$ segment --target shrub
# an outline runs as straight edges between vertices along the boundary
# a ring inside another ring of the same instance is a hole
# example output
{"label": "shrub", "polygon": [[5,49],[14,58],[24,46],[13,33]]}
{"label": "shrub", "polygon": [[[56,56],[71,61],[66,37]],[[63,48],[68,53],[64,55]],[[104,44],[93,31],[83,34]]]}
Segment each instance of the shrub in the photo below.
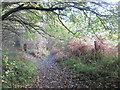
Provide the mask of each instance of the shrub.
{"label": "shrub", "polygon": [[86,43],[82,41],[80,40],[82,39],[76,39],[71,41],[70,41],[67,47],[70,51],[71,49],[71,52],[75,54],[77,56],[79,56],[85,54],[85,53],[90,45],[89,45]]}
{"label": "shrub", "polygon": [[62,58],[64,59],[62,60],[58,60],[60,61],[59,64],[63,67],[67,68],[70,71],[75,75],[77,79],[80,79],[80,81],[85,81],[86,84],[90,87],[94,86],[95,87],[104,87],[106,88],[111,87],[115,88],[120,86],[120,67],[120,60],[118,58],[118,51],[117,47],[106,44],[105,45],[105,41],[103,42],[99,41],[101,40],[97,40],[94,42],[92,42],[92,40],[88,42],[89,41],[85,41],[82,39],[74,39],[76,40],[71,40],[67,45],[67,49],[69,53],[69,54],[66,55],[71,55],[71,57]]}
{"label": "shrub", "polygon": [[111,58],[105,57],[98,61],[91,61],[91,63],[86,63],[86,59],[84,59],[81,57],[74,57],[72,58],[68,58],[63,61],[59,62],[59,63],[62,67],[66,68],[73,73],[76,77],[77,79],[78,77],[79,81],[84,81],[84,83],[85,83],[90,87],[94,86],[94,88],[97,87],[109,88],[111,87],[115,88],[120,86],[120,71],[119,73],[120,67],[120,60],[119,62],[118,57],[115,57]]}
{"label": "shrub", "polygon": [[117,55],[118,51],[117,47],[105,44],[105,40],[104,43],[102,40],[96,39],[96,41],[92,41],[94,40],[92,38],[90,42],[90,40],[88,41],[87,42],[87,37],[86,40],[80,39],[71,40],[67,45],[67,50],[68,48],[69,52],[75,56],[83,56],[90,55],[90,54],[95,56],[96,58],[94,59],[97,59],[98,56],[99,58],[104,56],[113,57],[115,55]]}
{"label": "shrub", "polygon": [[33,60],[28,59],[24,57],[23,53],[19,53],[15,52],[17,53],[10,53],[6,54],[8,53],[3,54],[3,62],[2,66],[3,64],[2,68],[3,66],[2,70],[3,69],[2,81],[3,85],[2,83],[3,88],[17,88],[24,87],[24,88],[31,83],[32,83],[33,80],[34,82],[34,76],[38,75],[37,74],[36,71],[37,69],[35,65],[34,64]]}

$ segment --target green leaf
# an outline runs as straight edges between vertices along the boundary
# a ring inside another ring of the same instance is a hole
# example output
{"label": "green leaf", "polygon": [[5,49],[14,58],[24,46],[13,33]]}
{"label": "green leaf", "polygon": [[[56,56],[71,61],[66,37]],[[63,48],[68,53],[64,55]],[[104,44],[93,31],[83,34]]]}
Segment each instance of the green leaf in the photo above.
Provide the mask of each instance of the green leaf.
{"label": "green leaf", "polygon": [[30,2],[30,5],[36,8],[37,6],[37,4]]}

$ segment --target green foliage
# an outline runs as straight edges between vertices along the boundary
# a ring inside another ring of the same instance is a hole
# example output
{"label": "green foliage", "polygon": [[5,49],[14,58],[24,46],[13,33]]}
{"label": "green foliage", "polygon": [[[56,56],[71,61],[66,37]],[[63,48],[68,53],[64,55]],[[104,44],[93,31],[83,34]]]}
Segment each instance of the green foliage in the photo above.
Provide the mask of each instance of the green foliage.
{"label": "green foliage", "polygon": [[31,32],[33,33],[28,32],[24,32],[26,33],[24,34],[26,38],[30,40],[34,39],[37,35],[38,34]]}
{"label": "green foliage", "polygon": [[46,13],[45,15],[47,16],[43,18],[47,21],[46,22],[47,26],[46,29],[49,34],[53,36],[55,37],[53,38],[60,39],[64,39],[64,40],[72,36],[69,34],[68,33],[68,32],[63,25],[59,22],[58,17],[58,16],[50,12],[51,13]]}
{"label": "green foliage", "polygon": [[34,76],[37,75],[36,70],[36,66],[35,66],[33,61],[24,57],[25,56],[21,53],[11,53],[7,54],[3,54],[3,66],[2,70],[3,68],[2,82],[3,88],[16,88],[23,87],[27,87],[27,85],[29,85],[32,81],[33,79],[34,81]]}
{"label": "green foliage", "polygon": [[[51,2],[41,1],[39,2],[25,2],[13,5],[8,3],[7,7],[2,9],[4,10],[2,11],[3,15],[7,13],[6,11],[10,11],[8,10],[12,8],[14,9],[21,4],[24,4],[23,7],[31,7],[34,9],[21,10],[17,11],[19,12],[11,13],[10,17],[6,18],[9,20],[7,22],[13,23],[12,21],[16,22],[20,24],[24,29],[30,31],[28,30],[34,29],[37,33],[37,30],[40,31],[39,35],[40,34],[45,37],[49,36],[52,37],[62,39],[68,39],[73,37],[90,36],[91,34],[107,32],[111,32],[109,34],[110,36],[108,37],[112,37],[113,35],[117,35],[117,28],[118,24],[116,14],[117,14],[116,5],[113,6],[111,5],[106,6],[106,4],[103,4],[99,2],[95,3],[95,2],[90,3],[74,2],[63,2],[60,0],[59,1],[61,2],[52,2],[55,0],[50,0]],[[59,10],[51,11],[52,8],[56,8],[55,7],[63,8],[63,10]],[[42,10],[36,10],[36,8],[41,8],[45,9],[45,12],[42,12]],[[113,15],[107,17],[103,15]],[[50,12],[49,13],[46,9],[50,10]],[[71,33],[72,31],[74,34],[73,36]],[[34,25],[36,25],[37,23],[38,27]],[[116,39],[117,37],[113,38]],[[60,20],[58,18],[59,16]],[[67,29],[65,28],[66,26],[67,28]],[[84,9],[86,10],[81,10]],[[113,14],[116,13],[115,15]],[[18,29],[20,28],[19,26]],[[4,2],[3,5],[4,6]],[[39,26],[39,30],[38,29]],[[94,11],[91,11],[92,10]],[[99,14],[96,14],[97,13]],[[12,17],[12,20],[11,19]],[[32,36],[33,38],[33,35]]]}
{"label": "green foliage", "polygon": [[91,60],[91,62],[87,61],[82,57],[75,57],[71,58],[68,58],[63,61],[59,62],[59,63],[62,67],[66,67],[69,70],[73,72],[76,76],[78,78],[82,81],[85,80],[85,84],[86,83],[90,85],[94,85],[96,87],[113,87],[115,88],[120,86],[119,84],[120,82],[120,60],[118,60],[118,57],[109,58],[103,57],[101,60],[97,61]]}

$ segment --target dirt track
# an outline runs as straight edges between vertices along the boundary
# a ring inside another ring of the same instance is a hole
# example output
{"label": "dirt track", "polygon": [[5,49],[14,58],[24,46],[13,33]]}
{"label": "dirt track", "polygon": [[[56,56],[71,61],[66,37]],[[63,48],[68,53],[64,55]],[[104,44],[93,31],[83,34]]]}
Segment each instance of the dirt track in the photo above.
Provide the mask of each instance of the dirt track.
{"label": "dirt track", "polygon": [[67,71],[66,73],[66,70],[59,67],[59,66],[55,61],[55,54],[51,54],[47,60],[43,61],[41,61],[41,60],[30,55],[28,55],[26,56],[34,60],[35,60],[36,64],[38,68],[38,75],[40,75],[36,78],[36,82],[32,85],[32,88],[83,88],[87,87],[85,86],[80,82],[82,81],[77,81],[77,84],[76,81],[74,83],[72,79],[73,77],[74,76],[70,74],[69,75]]}

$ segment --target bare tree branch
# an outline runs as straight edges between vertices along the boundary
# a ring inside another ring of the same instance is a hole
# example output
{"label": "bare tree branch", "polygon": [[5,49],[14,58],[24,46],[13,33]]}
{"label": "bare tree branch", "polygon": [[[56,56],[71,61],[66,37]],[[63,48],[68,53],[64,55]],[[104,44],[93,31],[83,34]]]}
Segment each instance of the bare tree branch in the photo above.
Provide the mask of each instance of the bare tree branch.
{"label": "bare tree branch", "polygon": [[107,30],[110,29],[106,26],[105,25],[102,20],[98,15],[96,15],[105,29]]}
{"label": "bare tree branch", "polygon": [[58,19],[60,22],[66,29],[67,30],[74,35],[77,33],[74,33],[62,22],[58,14]]}
{"label": "bare tree branch", "polygon": [[[101,41],[99,37],[98,36],[98,34],[97,36],[94,30],[95,29],[92,29],[93,32],[97,39],[103,44],[104,44],[102,40]],[[90,24],[91,18],[86,14],[87,13],[83,11],[86,16],[89,20],[89,26]],[[104,25],[103,22],[102,24]],[[91,24],[91,26],[92,26],[92,25]]]}

